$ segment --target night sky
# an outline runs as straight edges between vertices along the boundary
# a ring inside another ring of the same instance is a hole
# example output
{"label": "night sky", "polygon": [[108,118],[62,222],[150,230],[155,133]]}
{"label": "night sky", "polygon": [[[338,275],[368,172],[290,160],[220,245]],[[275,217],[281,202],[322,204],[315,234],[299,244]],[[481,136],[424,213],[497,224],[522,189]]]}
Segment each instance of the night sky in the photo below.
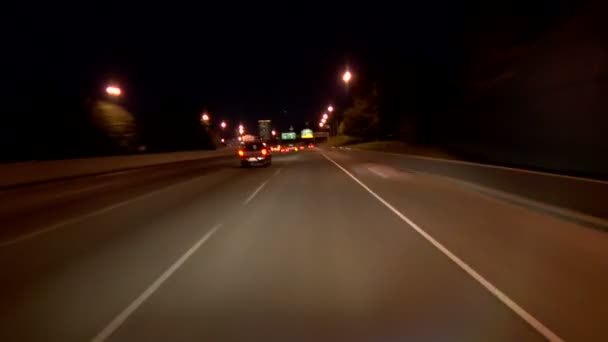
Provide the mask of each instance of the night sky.
{"label": "night sky", "polygon": [[23,12],[12,32],[11,67],[7,69],[18,92],[30,95],[53,88],[65,96],[93,95],[102,90],[106,82],[115,81],[125,87],[128,104],[136,113],[149,111],[164,101],[184,101],[184,107],[200,110],[206,105],[213,114],[234,119],[276,115],[285,110],[295,116],[313,120],[325,104],[340,95],[339,75],[348,64],[357,73],[372,79],[387,66],[393,67],[404,57],[423,59],[431,63],[451,66],[458,63],[467,42],[464,30],[473,29],[470,20],[481,21],[485,15],[495,19],[501,7],[485,9],[446,1],[427,5],[415,2],[398,7],[388,7],[365,5],[360,8],[350,6],[283,7],[234,4],[234,6],[202,5],[193,7],[165,6],[156,9],[151,6],[106,5],[89,8],[54,7]]}
{"label": "night sky", "polygon": [[[354,84],[377,85],[382,93],[387,94],[388,115],[398,115],[402,106],[425,107],[429,102],[438,103],[459,93],[459,84],[481,45],[507,46],[531,39],[572,6],[570,1],[537,1],[531,3],[506,1],[487,3],[440,1],[436,2],[409,2],[388,7],[373,3],[340,5],[284,4],[284,6],[234,3],[223,5],[204,3],[187,7],[165,3],[161,6],[101,3],[84,7],[63,7],[56,5],[16,10],[7,23],[6,32],[3,92],[5,107],[4,144],[15,146],[16,132],[42,130],[32,127],[32,120],[43,126],[79,121],[78,105],[102,96],[106,83],[116,83],[125,89],[122,104],[137,117],[156,124],[194,117],[206,109],[215,120],[226,119],[233,126],[240,121],[253,128],[256,119],[269,119],[302,127],[307,121],[314,126],[326,105],[344,103],[346,94],[340,75],[348,65],[355,75]],[[70,128],[79,129],[77,122]]]}

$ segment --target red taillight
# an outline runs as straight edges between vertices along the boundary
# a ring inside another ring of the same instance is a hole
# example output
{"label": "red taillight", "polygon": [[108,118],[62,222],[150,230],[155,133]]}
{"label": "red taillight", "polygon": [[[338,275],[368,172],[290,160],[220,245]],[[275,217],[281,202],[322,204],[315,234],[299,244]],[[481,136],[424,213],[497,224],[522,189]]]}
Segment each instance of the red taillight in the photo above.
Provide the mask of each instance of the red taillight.
{"label": "red taillight", "polygon": [[243,150],[239,150],[238,153],[238,155],[242,157],[243,155],[244,157],[244,151]]}
{"label": "red taillight", "polygon": [[262,155],[267,155],[267,150],[266,149],[262,149],[261,152]]}

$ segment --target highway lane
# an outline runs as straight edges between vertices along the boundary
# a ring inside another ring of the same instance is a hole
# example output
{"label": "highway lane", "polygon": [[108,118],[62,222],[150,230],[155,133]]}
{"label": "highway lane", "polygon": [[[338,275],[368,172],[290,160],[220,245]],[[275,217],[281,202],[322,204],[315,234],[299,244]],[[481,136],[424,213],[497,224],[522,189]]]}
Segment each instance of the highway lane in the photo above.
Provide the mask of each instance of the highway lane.
{"label": "highway lane", "polygon": [[[210,159],[180,162],[129,170],[114,172],[93,176],[75,177],[71,179],[46,182],[30,186],[21,186],[0,190],[0,197],[6,199],[0,209],[0,217],[4,226],[0,233],[0,241],[10,240],[40,230],[41,226],[48,226],[85,215],[105,207],[112,206],[159,189],[196,177],[234,167],[232,157],[217,157]],[[226,176],[232,175],[226,172]]]}
{"label": "highway lane", "polygon": [[326,154],[346,168],[388,202],[452,251],[536,317],[568,340],[608,340],[608,332],[603,326],[608,313],[608,295],[605,290],[608,286],[608,234],[604,231],[567,221],[541,211],[512,203],[467,189],[434,175],[405,170],[398,165],[371,160],[354,153],[330,151]]}
{"label": "highway lane", "polygon": [[[55,193],[70,193],[39,201],[28,216],[27,200],[10,215],[13,226],[30,216],[41,215],[24,230],[11,226],[5,241],[76,215],[84,218],[30,238],[0,247],[0,265],[4,271],[0,294],[0,340],[86,341],[96,337],[110,341],[159,340],[283,340],[482,340],[529,341],[543,340],[541,333],[495,295],[413,229],[396,214],[320,153],[308,152],[277,157],[271,168],[239,169],[235,160],[222,160],[213,165],[195,165],[186,169],[127,173],[84,182],[79,186],[93,189],[80,201],[74,184],[56,185]],[[606,255],[608,243],[604,234],[459,188],[439,179],[417,174],[408,174],[385,165],[366,162],[343,153],[333,152],[326,154],[422,228],[557,336],[570,340],[600,340],[608,337],[604,324],[608,267]],[[63,209],[45,218],[44,206]],[[88,217],[85,213],[110,206],[109,210]],[[55,202],[66,196],[71,200]]]}
{"label": "highway lane", "polygon": [[[176,176],[163,177],[140,186],[129,187],[133,174],[122,174],[126,182],[117,190],[109,187],[109,193],[96,194],[100,202],[94,207],[95,196],[89,199],[89,194],[80,201],[76,199],[62,205],[61,217],[57,217],[55,203],[48,203],[53,210],[39,210],[22,216],[25,222],[29,216],[40,216],[36,226],[29,226],[27,233],[46,228],[46,224],[40,224],[48,214],[48,223],[67,222],[74,217],[83,219],[22,241],[0,247],[0,267],[4,270],[0,300],[0,340],[36,340],[79,341],[88,340],[109,316],[120,310],[123,302],[132,298],[180,254],[196,238],[218,219],[230,215],[232,210],[239,207],[247,192],[252,189],[270,173],[269,169],[241,170],[235,160],[227,160],[209,168],[204,164],[187,168],[186,176],[182,173],[183,165],[177,165]],[[98,210],[109,206],[111,210],[87,217],[91,209]],[[17,232],[19,227],[10,227],[3,223],[2,228]],[[142,170],[146,175],[155,170]],[[86,202],[86,208],[82,207],[81,202]],[[123,202],[123,206],[111,207]]]}

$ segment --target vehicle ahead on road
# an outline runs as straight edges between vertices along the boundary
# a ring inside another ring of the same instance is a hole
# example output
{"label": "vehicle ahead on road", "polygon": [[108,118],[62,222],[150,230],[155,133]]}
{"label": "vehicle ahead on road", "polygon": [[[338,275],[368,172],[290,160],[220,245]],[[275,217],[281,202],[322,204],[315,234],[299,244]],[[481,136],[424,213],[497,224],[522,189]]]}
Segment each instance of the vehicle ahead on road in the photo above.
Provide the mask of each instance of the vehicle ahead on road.
{"label": "vehicle ahead on road", "polygon": [[298,149],[303,151],[305,150],[309,150],[314,149],[314,144],[309,142],[302,142],[302,143],[298,145]]}
{"label": "vehicle ahead on road", "polygon": [[261,141],[252,141],[243,143],[239,146],[238,155],[242,166],[245,167],[256,165],[267,166],[271,165],[272,159],[272,155],[269,148]]}
{"label": "vehicle ahead on road", "polygon": [[283,146],[281,149],[281,152],[295,152],[299,151],[299,148],[293,144],[288,144],[287,146]]}
{"label": "vehicle ahead on road", "polygon": [[311,149],[314,149],[314,145],[312,142],[304,140],[296,140],[287,144],[279,145],[278,147],[278,151],[283,152],[294,152],[303,151]]}

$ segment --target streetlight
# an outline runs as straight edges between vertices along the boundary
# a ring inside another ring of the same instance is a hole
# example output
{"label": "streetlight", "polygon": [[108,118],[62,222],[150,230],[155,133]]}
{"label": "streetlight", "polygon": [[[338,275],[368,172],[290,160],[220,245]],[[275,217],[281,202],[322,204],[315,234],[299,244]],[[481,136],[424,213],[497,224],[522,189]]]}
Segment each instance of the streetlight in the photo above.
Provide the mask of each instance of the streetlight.
{"label": "streetlight", "polygon": [[120,87],[112,85],[110,85],[106,87],[106,93],[111,96],[120,96],[122,93],[122,91]]}
{"label": "streetlight", "polygon": [[323,119],[326,120],[328,119],[328,114],[326,113],[323,114]]}
{"label": "streetlight", "polygon": [[347,70],[348,71],[345,71],[342,78],[345,83],[348,84],[352,77],[352,76],[351,72]]}
{"label": "streetlight", "polygon": [[226,122],[224,121],[222,121],[220,125],[222,129],[225,129],[227,126]]}
{"label": "streetlight", "polygon": [[240,136],[241,135],[243,135],[244,131],[244,127],[241,123],[238,128]]}
{"label": "streetlight", "polygon": [[272,136],[276,136],[276,131],[274,130],[272,130],[271,133]]}
{"label": "streetlight", "polygon": [[210,116],[206,113],[203,113],[201,116],[201,120],[204,122],[208,122],[210,120]]}
{"label": "streetlight", "polygon": [[320,121],[319,126],[321,129],[324,125],[324,123],[322,122],[321,123]]}
{"label": "streetlight", "polygon": [[327,109],[329,113],[333,112],[334,109],[333,106],[330,105]]}

